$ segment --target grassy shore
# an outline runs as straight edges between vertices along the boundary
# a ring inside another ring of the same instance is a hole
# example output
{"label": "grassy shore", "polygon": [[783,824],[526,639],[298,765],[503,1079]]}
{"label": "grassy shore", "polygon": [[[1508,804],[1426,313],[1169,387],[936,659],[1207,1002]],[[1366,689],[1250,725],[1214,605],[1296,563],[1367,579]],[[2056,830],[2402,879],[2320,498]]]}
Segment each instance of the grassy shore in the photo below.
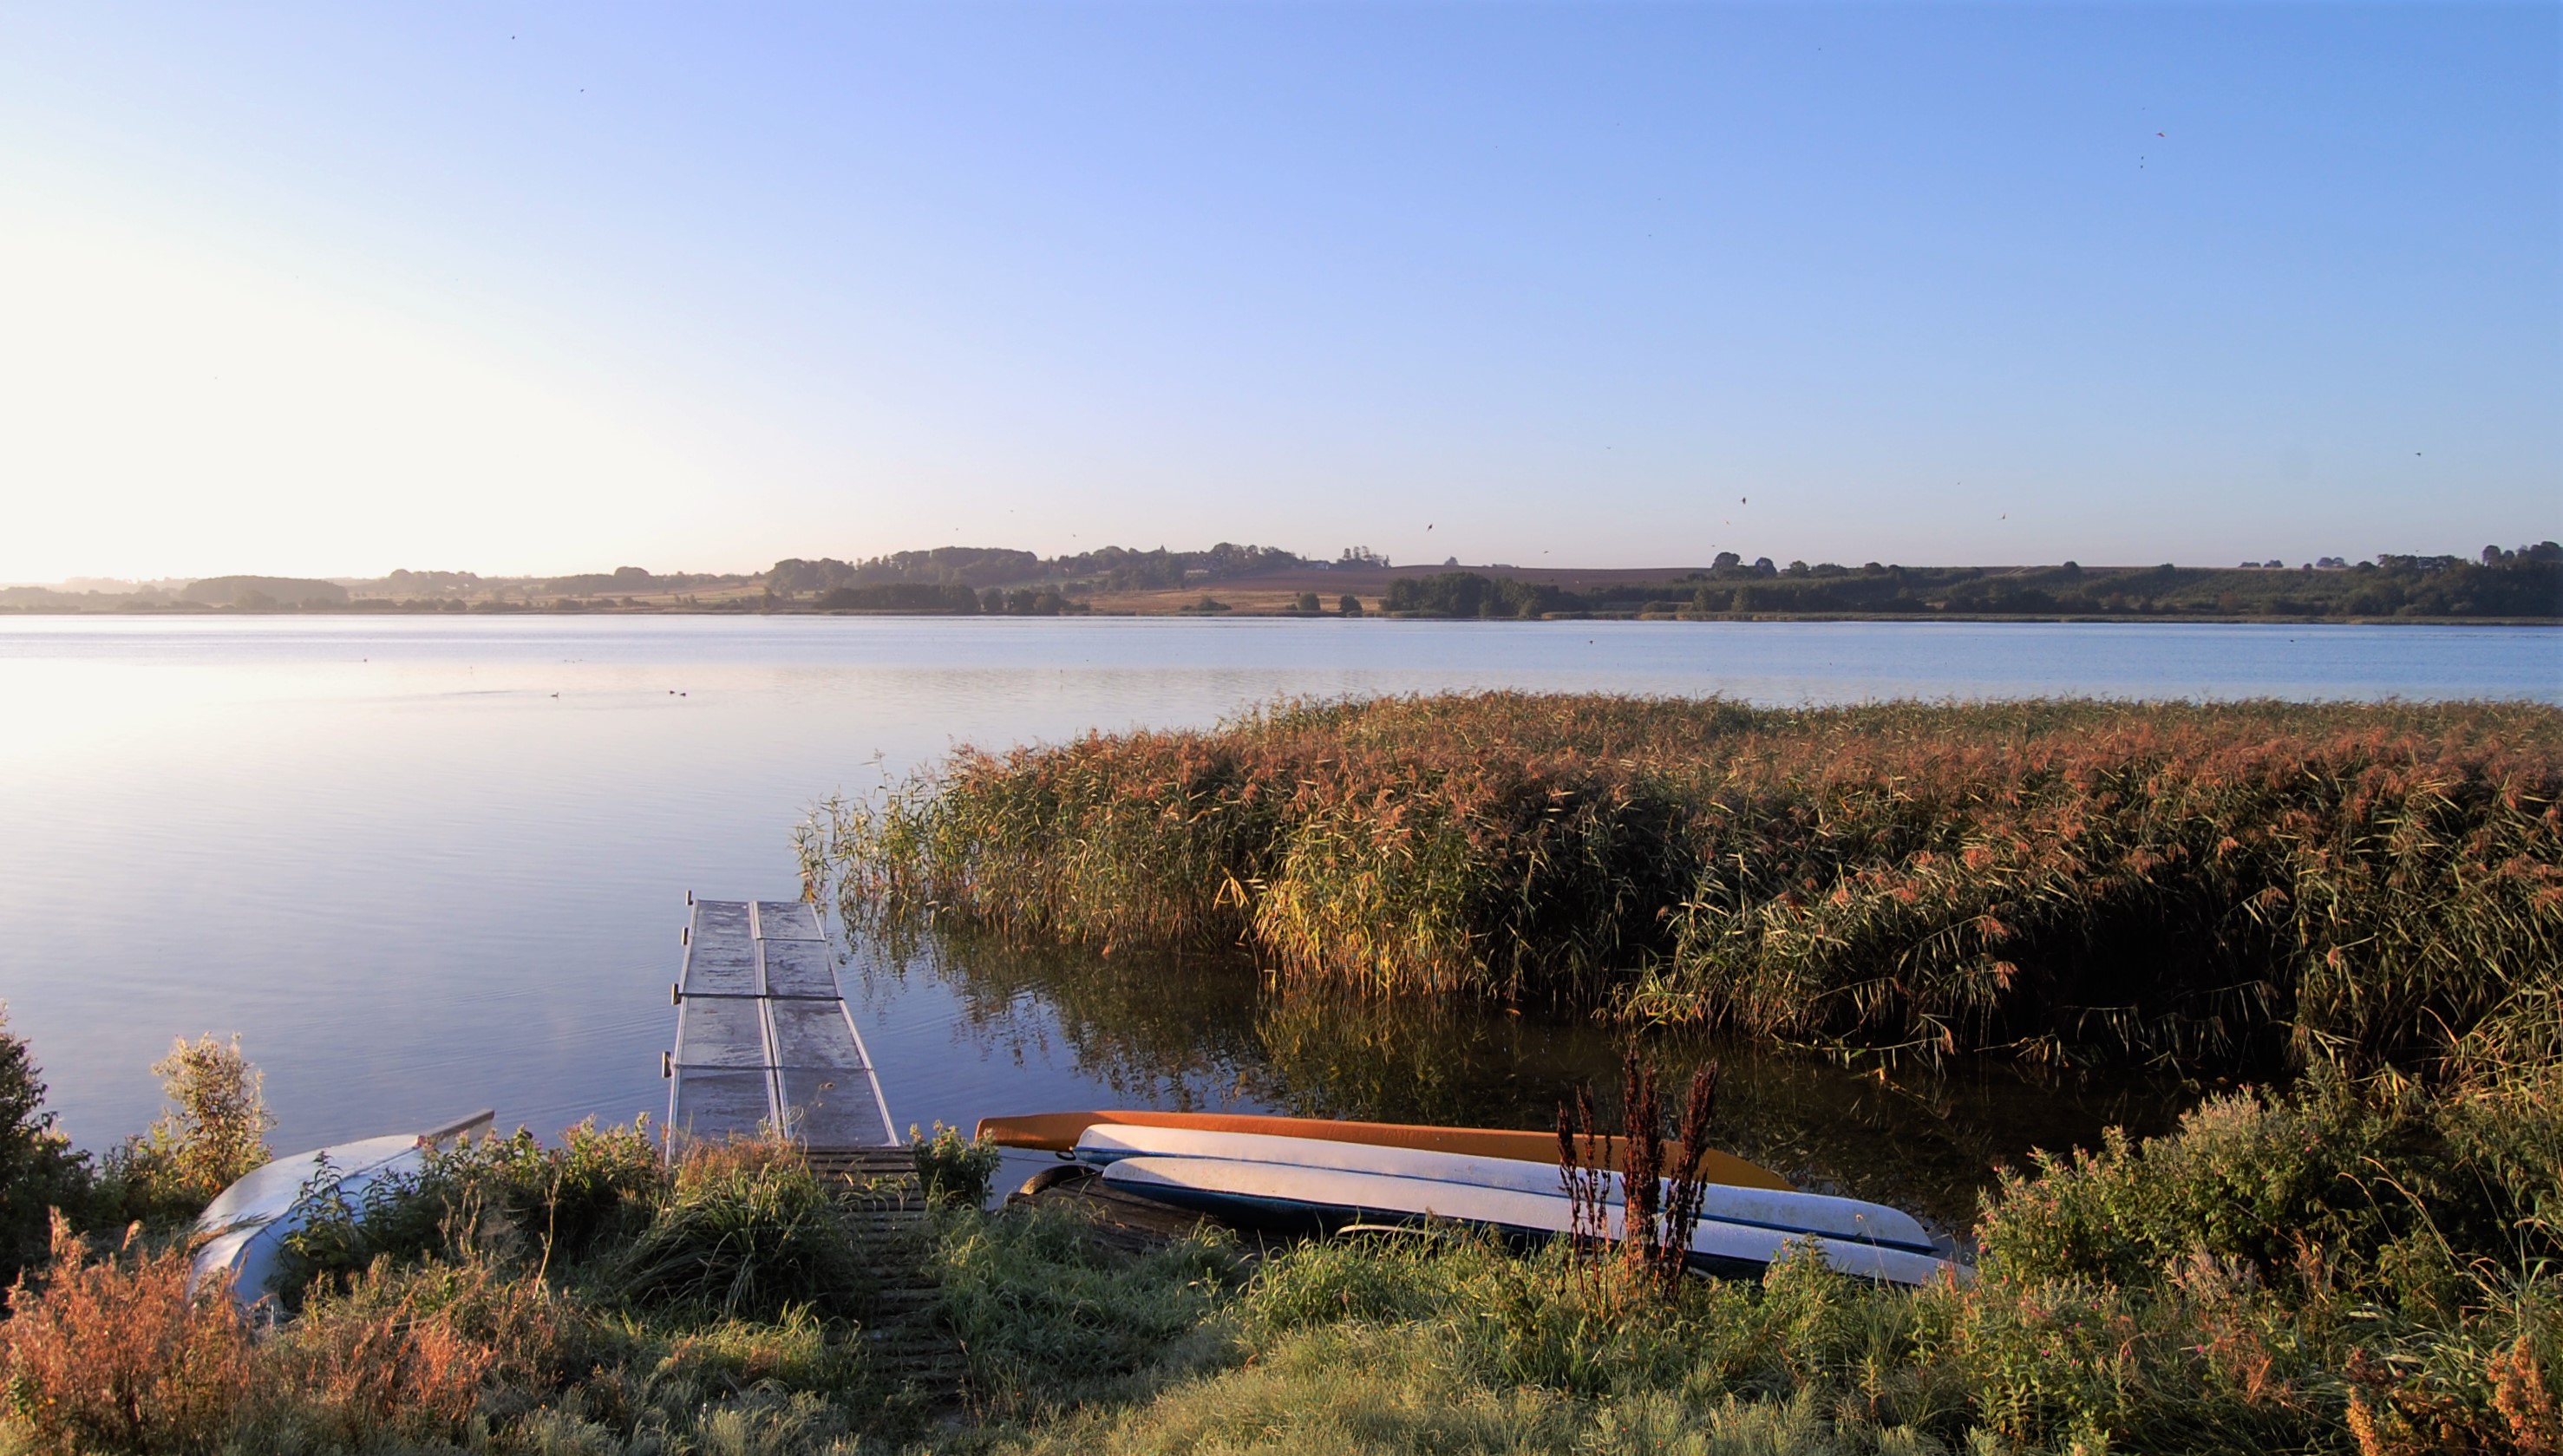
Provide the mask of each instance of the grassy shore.
{"label": "grassy shore", "polygon": [[2235,1071],[2306,1064],[2316,1052],[2356,1069],[2423,1064],[2515,993],[2551,981],[2563,942],[2563,712],[2529,705],[2142,704],[2072,701],[1775,710],[1722,701],[1489,694],[1277,705],[1207,732],[1119,734],[995,755],[964,751],[870,803],[833,804],[804,832],[804,862],[860,922],[927,914],[1001,936],[1122,949],[1243,943],[1288,978],[1385,994],[1453,991],[1607,1007],[1632,1020],[1699,1022],[1784,1041],[1944,1052],[1995,1049],[2054,1061],[2164,1060]]}
{"label": "grassy shore", "polygon": [[[289,1322],[243,1320],[218,1290],[189,1291],[174,1227],[85,1239],[64,1221],[0,1322],[0,1451],[653,1453],[986,1452],[2550,1452],[2563,1432],[2551,1377],[2563,1356],[2563,1005],[2550,998],[2460,1046],[2432,1091],[2320,1072],[2287,1094],[2244,1093],[2209,1101],[2167,1137],[2045,1162],[2007,1178],[1982,1207],[1980,1277],[1971,1285],[1893,1291],[1848,1280],[1801,1255],[1748,1282],[1688,1280],[1673,1293],[1551,1250],[1524,1256],[1467,1238],[1316,1242],[1257,1256],[1214,1231],[1135,1256],[1098,1245],[1074,1213],[982,1212],[986,1158],[950,1139],[919,1154],[948,1191],[917,1247],[874,1244],[792,1148],[767,1144],[697,1149],[668,1166],[645,1129],[577,1129],[548,1149],[518,1135],[438,1157],[425,1176],[359,1208],[330,1210],[298,1245]],[[956,1395],[907,1388],[868,1346],[873,1271],[890,1260],[922,1262],[940,1286],[936,1320],[967,1371]]]}

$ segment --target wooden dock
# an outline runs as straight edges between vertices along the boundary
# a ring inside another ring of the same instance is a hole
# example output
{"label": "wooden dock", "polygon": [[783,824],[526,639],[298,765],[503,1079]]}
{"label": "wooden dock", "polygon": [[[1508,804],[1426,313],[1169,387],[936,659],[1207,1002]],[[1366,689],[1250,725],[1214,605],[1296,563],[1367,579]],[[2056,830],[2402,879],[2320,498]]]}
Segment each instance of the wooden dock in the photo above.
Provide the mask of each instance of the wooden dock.
{"label": "wooden dock", "polygon": [[870,1362],[935,1409],[956,1403],[965,1380],[966,1362],[937,1320],[940,1296],[924,1258],[930,1229],[912,1152],[894,1130],[873,1064],[834,976],[829,945],[813,906],[793,901],[714,901],[690,898],[681,977],[672,991],[679,1011],[675,1046],[662,1065],[671,1082],[668,1124],[673,1156],[686,1141],[779,1135],[801,1144],[811,1169],[834,1192],[849,1232],[871,1253],[877,1281],[861,1334]]}
{"label": "wooden dock", "polygon": [[820,1165],[836,1154],[901,1147],[868,1053],[835,979],[828,941],[814,908],[800,901],[693,901],[684,943],[683,972],[673,991],[679,1013],[675,1047],[662,1068],[672,1082],[667,1127],[676,1136],[706,1140],[774,1134],[803,1144]]}

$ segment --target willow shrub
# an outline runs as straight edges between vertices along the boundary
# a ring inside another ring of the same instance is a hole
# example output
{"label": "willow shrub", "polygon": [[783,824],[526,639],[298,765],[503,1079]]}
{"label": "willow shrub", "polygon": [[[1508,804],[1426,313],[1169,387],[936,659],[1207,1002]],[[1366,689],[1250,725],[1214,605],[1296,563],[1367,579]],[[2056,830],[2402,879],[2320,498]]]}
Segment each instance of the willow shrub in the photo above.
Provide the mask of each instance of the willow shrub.
{"label": "willow shrub", "polygon": [[227,1044],[208,1032],[194,1042],[176,1039],[168,1055],[151,1065],[153,1075],[160,1077],[168,1106],[143,1134],[130,1138],[107,1158],[103,1179],[131,1216],[159,1224],[191,1219],[235,1181],[272,1160],[265,1135],[275,1122],[263,1103],[263,1076],[244,1056],[236,1035]]}
{"label": "willow shrub", "polygon": [[1136,732],[992,755],[966,751],[863,804],[832,803],[803,831],[804,864],[858,919],[932,916],[1012,938],[1127,949],[1243,944],[1288,976],[1375,992],[1460,991],[1614,1006],[1630,1017],[1715,1023],[1771,1037],[1953,1051],[2003,1046],[2059,1059],[2174,1057],[2204,1066],[2333,1058],[2360,1067],[2433,1058],[2514,992],[2551,981],[2563,952],[2563,712],[2531,705],[2163,704],[2058,701],[1779,710],[1727,702],[1500,693],[1271,706],[1204,733]]}

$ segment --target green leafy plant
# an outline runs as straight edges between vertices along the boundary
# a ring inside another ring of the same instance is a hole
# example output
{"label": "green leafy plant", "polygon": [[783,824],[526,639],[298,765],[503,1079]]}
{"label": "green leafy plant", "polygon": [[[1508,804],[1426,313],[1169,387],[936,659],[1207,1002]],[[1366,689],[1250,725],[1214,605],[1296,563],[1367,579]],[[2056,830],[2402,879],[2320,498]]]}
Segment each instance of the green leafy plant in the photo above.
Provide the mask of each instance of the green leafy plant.
{"label": "green leafy plant", "polygon": [[131,1139],[110,1158],[108,1171],[134,1216],[158,1220],[192,1217],[233,1182],[273,1160],[265,1135],[274,1124],[261,1096],[263,1077],[241,1052],[237,1035],[226,1044],[209,1033],[192,1042],[180,1038],[150,1070],[161,1079],[169,1106],[145,1133]]}
{"label": "green leafy plant", "polygon": [[25,1267],[42,1262],[50,1253],[52,1210],[69,1209],[76,1219],[86,1214],[93,1197],[94,1176],[89,1161],[56,1126],[56,1115],[44,1107],[45,1084],[26,1041],[7,1030],[6,1005],[0,1002],[0,1281],[14,1280]]}
{"label": "green leafy plant", "polygon": [[910,1126],[910,1144],[919,1181],[929,1201],[977,1207],[987,1202],[1001,1159],[1000,1150],[992,1143],[963,1136],[960,1131],[937,1121],[930,1137]]}

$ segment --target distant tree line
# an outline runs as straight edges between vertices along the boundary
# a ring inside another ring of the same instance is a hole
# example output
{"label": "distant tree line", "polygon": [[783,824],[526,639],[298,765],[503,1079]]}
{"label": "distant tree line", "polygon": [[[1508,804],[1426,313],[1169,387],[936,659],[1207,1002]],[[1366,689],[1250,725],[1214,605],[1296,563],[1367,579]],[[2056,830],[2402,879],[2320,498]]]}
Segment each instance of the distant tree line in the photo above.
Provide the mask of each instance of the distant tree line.
{"label": "distant tree line", "polygon": [[349,601],[347,588],[332,581],[255,576],[227,576],[193,582],[180,593],[181,600],[206,606],[238,608],[255,611],[269,611],[284,607],[340,606]]}
{"label": "distant tree line", "polygon": [[[2383,554],[2351,565],[2331,556],[2291,570],[2276,562],[2235,567],[1996,568],[1787,563],[1720,552],[1708,568],[1654,581],[1567,588],[1491,572],[1453,571],[1392,582],[1379,605],[1390,614],[1467,619],[1655,615],[1698,617],[1775,615],[2315,618],[2563,618],[2563,546],[2543,541],[2511,548],[2487,546],[2475,557]],[[551,578],[486,578],[467,572],[397,570],[382,578],[328,580],[240,575],[116,592],[0,587],[0,611],[454,612],[596,611],[645,607],[736,611],[795,604],[829,611],[1043,616],[1084,612],[1094,593],[1193,588],[1312,564],[1288,550],[1224,542],[1202,551],[1111,547],[1049,558],[1005,548],[945,547],[855,561],[786,559],[762,576],[656,573],[637,567]],[[1349,547],[1337,565],[1385,566],[1385,558]],[[1322,614],[1313,593],[1301,593],[1294,615]],[[1347,596],[1337,610],[1353,616],[1361,605]]]}
{"label": "distant tree line", "polygon": [[836,588],[820,597],[815,605],[821,610],[835,612],[869,612],[919,615],[973,615],[1056,616],[1088,612],[1086,604],[1072,601],[1055,589],[990,588],[980,592],[961,582],[939,585],[895,582]]}
{"label": "distant tree line", "polygon": [[827,595],[843,589],[906,585],[941,587],[1059,589],[1125,591],[1181,588],[1188,582],[1227,580],[1304,564],[1297,554],[1276,548],[1222,542],[1202,551],[1140,550],[1114,546],[1045,559],[1031,552],[1001,548],[949,547],[895,553],[857,561],[789,559],[777,562],[766,576],[766,588],[777,599],[786,602]]}
{"label": "distant tree line", "polygon": [[2041,569],[1915,568],[1870,563],[1856,569],[1835,564],[1747,562],[1724,552],[1710,569],[1653,583],[1599,585],[1580,592],[1506,577],[1455,571],[1392,583],[1381,604],[1389,613],[1440,618],[1497,619],[1606,614],[1700,616],[1804,615],[2117,616],[2518,618],[2563,618],[2563,547],[2550,541],[2509,549],[2487,547],[2479,558],[2395,556],[2333,568],[2186,568],[2171,566],[2087,570],[2072,562]]}
{"label": "distant tree line", "polygon": [[777,598],[789,600],[806,595],[831,593],[843,589],[898,586],[979,587],[1029,580],[1042,574],[1043,560],[1032,552],[1000,548],[942,547],[929,550],[901,552],[851,562],[826,557],[815,560],[788,559],[777,562],[766,575],[766,586]]}

